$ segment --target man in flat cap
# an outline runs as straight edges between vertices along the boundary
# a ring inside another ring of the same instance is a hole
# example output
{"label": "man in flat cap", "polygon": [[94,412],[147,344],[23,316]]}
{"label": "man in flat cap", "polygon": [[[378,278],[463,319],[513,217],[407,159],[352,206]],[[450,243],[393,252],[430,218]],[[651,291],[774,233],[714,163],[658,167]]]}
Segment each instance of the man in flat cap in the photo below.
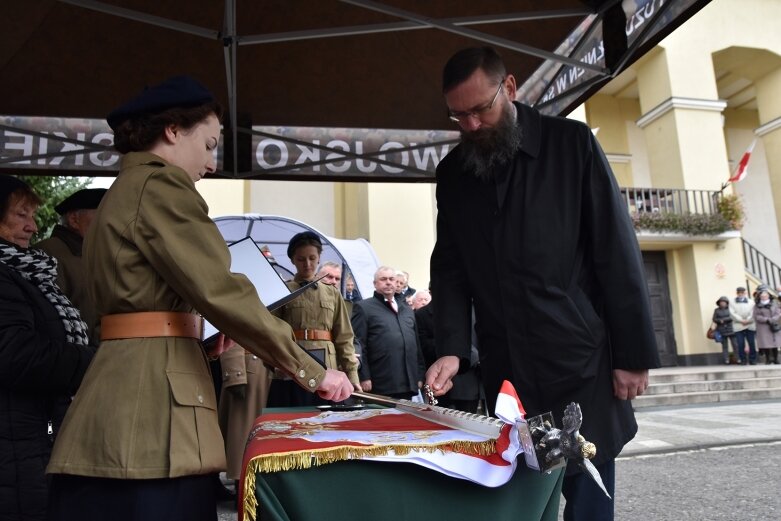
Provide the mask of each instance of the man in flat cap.
{"label": "man in flat cap", "polygon": [[97,208],[107,189],[83,189],[74,193],[55,206],[55,210],[60,216],[60,223],[54,227],[50,237],[32,246],[44,251],[58,260],[58,275],[57,284],[80,312],[83,320],[87,325],[91,343],[97,344],[93,329],[97,323],[94,309],[87,294],[86,271],[82,264],[82,250],[83,240],[91,224]]}

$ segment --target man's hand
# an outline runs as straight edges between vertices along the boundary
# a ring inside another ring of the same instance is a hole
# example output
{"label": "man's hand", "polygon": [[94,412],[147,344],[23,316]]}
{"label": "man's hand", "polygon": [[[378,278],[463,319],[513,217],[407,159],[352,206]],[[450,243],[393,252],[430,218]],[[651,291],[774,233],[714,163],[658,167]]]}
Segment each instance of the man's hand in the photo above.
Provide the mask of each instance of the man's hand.
{"label": "man's hand", "polygon": [[441,396],[448,392],[453,387],[452,378],[458,373],[460,362],[458,357],[449,355],[440,358],[431,365],[427,371],[425,377],[425,382],[429,385],[433,392],[434,396]]}
{"label": "man's hand", "polygon": [[327,368],[325,376],[317,389],[317,393],[322,399],[338,402],[343,401],[351,395],[353,389],[353,385],[349,380],[346,374],[341,371]]}
{"label": "man's hand", "polygon": [[370,380],[364,380],[360,382],[361,391],[366,392],[371,392],[372,388],[372,381]]}
{"label": "man's hand", "polygon": [[613,376],[614,394],[616,398],[623,400],[631,400],[643,394],[648,386],[648,370],[631,370],[613,369]]}

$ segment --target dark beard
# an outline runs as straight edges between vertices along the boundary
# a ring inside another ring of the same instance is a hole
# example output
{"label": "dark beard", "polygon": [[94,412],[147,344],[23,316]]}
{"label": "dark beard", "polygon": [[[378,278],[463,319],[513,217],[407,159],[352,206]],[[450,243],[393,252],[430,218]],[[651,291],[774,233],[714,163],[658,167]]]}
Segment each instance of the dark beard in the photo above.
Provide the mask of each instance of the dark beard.
{"label": "dark beard", "polygon": [[509,163],[520,145],[522,136],[522,129],[516,124],[514,111],[512,105],[508,103],[503,110],[499,120],[494,128],[481,128],[475,131],[467,132],[461,129],[461,146],[462,158],[465,170],[473,172],[476,177],[484,181],[491,179],[499,168]]}

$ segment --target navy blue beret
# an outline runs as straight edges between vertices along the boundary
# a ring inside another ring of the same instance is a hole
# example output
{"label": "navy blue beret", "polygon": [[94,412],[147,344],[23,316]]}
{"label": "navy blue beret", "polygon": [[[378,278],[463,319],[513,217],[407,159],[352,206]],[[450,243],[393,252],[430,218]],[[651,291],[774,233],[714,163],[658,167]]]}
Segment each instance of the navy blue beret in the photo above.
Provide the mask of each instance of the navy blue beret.
{"label": "navy blue beret", "polygon": [[85,209],[96,209],[107,190],[104,188],[97,188],[93,189],[85,189],[75,192],[54,207],[55,211],[61,216],[70,211]]}
{"label": "navy blue beret", "polygon": [[290,239],[287,250],[288,257],[292,260],[295,251],[301,244],[310,244],[314,242],[322,250],[322,245],[320,237],[316,233],[309,231],[305,231],[296,234]]}
{"label": "navy blue beret", "polygon": [[140,115],[158,113],[174,107],[192,107],[202,105],[214,101],[212,93],[192,77],[182,75],[170,78],[162,83],[151,87],[147,86],[139,95],[112,111],[107,117],[108,124],[114,131],[122,122]]}

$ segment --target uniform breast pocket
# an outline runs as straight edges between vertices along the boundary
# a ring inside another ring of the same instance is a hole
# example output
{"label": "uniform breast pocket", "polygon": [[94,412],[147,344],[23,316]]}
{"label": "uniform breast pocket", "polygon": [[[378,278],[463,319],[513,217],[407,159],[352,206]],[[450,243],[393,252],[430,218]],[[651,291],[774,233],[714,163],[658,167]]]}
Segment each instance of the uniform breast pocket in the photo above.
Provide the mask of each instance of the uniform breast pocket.
{"label": "uniform breast pocket", "polygon": [[320,300],[320,310],[323,323],[327,326],[333,325],[334,320],[335,310],[335,306],[333,302],[325,300]]}

